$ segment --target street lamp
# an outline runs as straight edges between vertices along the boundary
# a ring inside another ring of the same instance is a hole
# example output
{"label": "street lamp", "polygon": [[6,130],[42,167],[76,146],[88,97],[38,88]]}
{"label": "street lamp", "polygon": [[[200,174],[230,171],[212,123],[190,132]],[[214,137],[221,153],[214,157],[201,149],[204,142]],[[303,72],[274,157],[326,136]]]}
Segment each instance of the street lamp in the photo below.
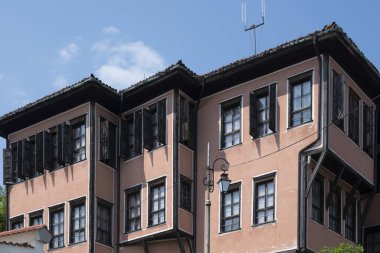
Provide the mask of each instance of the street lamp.
{"label": "street lamp", "polygon": [[212,167],[210,167],[209,160],[209,142],[208,147],[207,168],[207,176],[203,179],[203,184],[208,187],[207,198],[205,203],[206,209],[206,253],[210,253],[210,209],[211,207],[210,194],[214,189],[214,171],[216,167],[223,171],[220,179],[218,182],[219,188],[221,193],[227,193],[231,181],[228,177],[227,171],[229,167],[229,164],[227,160],[223,158],[217,158],[213,163]]}

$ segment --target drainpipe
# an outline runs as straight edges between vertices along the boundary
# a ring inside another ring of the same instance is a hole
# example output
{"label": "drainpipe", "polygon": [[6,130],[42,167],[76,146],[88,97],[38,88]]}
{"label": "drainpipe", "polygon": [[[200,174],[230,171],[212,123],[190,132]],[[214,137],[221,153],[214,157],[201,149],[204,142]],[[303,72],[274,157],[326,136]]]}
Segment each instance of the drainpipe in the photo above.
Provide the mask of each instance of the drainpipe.
{"label": "drainpipe", "polygon": [[[298,172],[299,180],[299,203],[298,214],[299,218],[298,223],[298,250],[302,252],[306,250],[307,246],[307,204],[308,188],[310,188],[325,157],[327,151],[328,115],[328,91],[327,87],[328,79],[328,57],[326,56],[322,58],[317,46],[317,32],[312,35],[313,41],[313,46],[318,60],[319,66],[318,81],[320,86],[318,100],[318,117],[319,115],[318,125],[317,140],[316,140],[304,148],[299,153],[299,174]],[[317,153],[321,153],[308,185],[307,169],[305,166],[308,160],[307,157]]]}
{"label": "drainpipe", "polygon": [[203,96],[204,90],[204,77],[202,77],[200,81],[201,83],[201,90],[197,102],[196,100],[195,109],[195,132],[194,151],[194,155],[193,159],[194,167],[193,173],[194,177],[193,184],[193,215],[193,253],[196,253],[197,245],[197,238],[196,234],[197,226],[197,221],[196,217],[197,209],[197,203],[196,199],[197,193],[197,167],[198,169],[197,162],[197,147],[198,141],[197,143],[198,131],[198,113],[200,102]]}

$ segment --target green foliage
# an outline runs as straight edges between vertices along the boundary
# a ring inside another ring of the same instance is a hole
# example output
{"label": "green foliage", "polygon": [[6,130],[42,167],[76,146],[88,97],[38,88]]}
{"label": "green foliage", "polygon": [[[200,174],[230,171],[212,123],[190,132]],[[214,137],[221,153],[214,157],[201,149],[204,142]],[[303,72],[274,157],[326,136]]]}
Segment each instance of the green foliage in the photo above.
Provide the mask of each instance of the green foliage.
{"label": "green foliage", "polygon": [[364,250],[362,246],[360,245],[353,245],[345,243],[343,243],[338,246],[334,247],[326,247],[321,250],[320,253],[364,253]]}
{"label": "green foliage", "polygon": [[5,230],[6,218],[6,200],[5,187],[0,185],[0,232]]}

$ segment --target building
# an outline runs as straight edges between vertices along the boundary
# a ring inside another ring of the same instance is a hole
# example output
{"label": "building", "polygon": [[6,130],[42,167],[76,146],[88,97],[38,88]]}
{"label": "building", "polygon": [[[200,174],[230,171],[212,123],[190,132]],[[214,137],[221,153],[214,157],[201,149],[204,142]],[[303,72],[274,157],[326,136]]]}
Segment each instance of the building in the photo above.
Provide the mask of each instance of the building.
{"label": "building", "polygon": [[[221,252],[316,252],[324,246],[336,245],[342,242],[364,244],[368,252],[379,252],[380,218],[375,212],[380,208],[377,121],[380,89],[380,74],[341,28],[334,23],[320,30],[254,56],[233,63],[201,76],[197,75],[180,62],[124,90],[118,92],[92,76],[8,114],[0,117],[0,135],[8,141],[4,154],[4,179],[7,186],[8,230],[38,224],[47,224],[53,238],[45,249],[58,252],[202,252]],[[226,193],[221,193],[216,183],[226,172],[231,183]]]}

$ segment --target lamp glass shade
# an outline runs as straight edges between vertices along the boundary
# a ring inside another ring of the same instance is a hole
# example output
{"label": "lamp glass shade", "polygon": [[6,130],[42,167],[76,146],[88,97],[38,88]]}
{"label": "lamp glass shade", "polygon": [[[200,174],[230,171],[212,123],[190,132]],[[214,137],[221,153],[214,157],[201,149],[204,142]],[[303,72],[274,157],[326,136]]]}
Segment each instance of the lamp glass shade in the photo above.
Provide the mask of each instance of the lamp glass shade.
{"label": "lamp glass shade", "polygon": [[228,177],[228,174],[224,173],[221,176],[221,178],[218,183],[220,191],[223,193],[226,193],[228,191],[230,183],[231,183],[231,181]]}

